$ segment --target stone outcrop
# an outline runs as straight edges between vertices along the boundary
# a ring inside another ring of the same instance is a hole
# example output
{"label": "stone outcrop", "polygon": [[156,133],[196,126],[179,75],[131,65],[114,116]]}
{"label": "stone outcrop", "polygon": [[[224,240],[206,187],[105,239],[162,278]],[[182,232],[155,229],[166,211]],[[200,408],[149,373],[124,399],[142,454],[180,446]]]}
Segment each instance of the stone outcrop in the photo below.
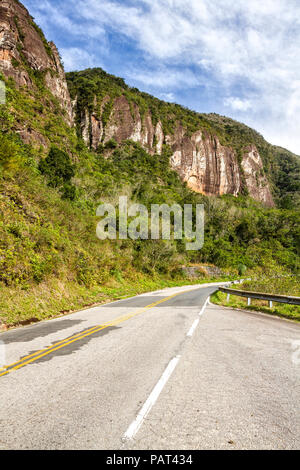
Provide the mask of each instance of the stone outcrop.
{"label": "stone outcrop", "polygon": [[191,266],[184,266],[183,265],[182,270],[187,277],[190,278],[213,277],[219,277],[228,274],[220,269],[219,267],[210,265],[193,265]]}
{"label": "stone outcrop", "polygon": [[[164,133],[162,124],[159,120],[155,125],[149,110],[142,117],[137,104],[130,104],[125,96],[120,96],[114,100],[110,116],[105,127],[102,123],[101,116],[104,106],[110,98],[108,96],[100,106],[100,116],[96,117],[95,113],[89,114],[87,110],[81,115],[81,130],[84,141],[95,150],[100,144],[105,145],[109,140],[114,139],[119,143],[129,139],[140,143],[148,152],[161,154],[165,142],[172,150],[170,164],[173,169],[177,171],[182,180],[194,191],[208,195],[218,195],[231,194],[235,196],[241,193],[244,184],[252,198],[260,201],[269,206],[273,206],[273,200],[267,179],[263,172],[263,164],[256,147],[252,146],[246,149],[240,164],[237,159],[236,153],[232,148],[221,145],[219,139],[211,135],[206,131],[200,130],[190,135],[186,131],[179,123],[173,134],[169,135]],[[96,102],[94,108],[97,109]]]}
{"label": "stone outcrop", "polygon": [[174,153],[171,159],[171,165],[179,174],[182,180],[186,182],[189,187],[195,191],[209,195],[215,195],[232,194],[237,196],[240,191],[241,183],[239,168],[234,152],[229,148],[222,146],[216,137],[212,137],[202,131],[198,131],[190,137],[185,135],[184,129],[178,128],[173,137],[168,136],[166,140],[171,146]]}
{"label": "stone outcrop", "polygon": [[254,145],[252,145],[245,150],[241,164],[243,170],[246,183],[249,194],[252,198],[256,199],[264,203],[265,205],[270,206],[274,205],[273,200],[268,181],[264,173],[264,169],[262,160],[259,153]]}
{"label": "stone outcrop", "polygon": [[[105,97],[100,106],[100,117],[93,113],[89,114],[87,109],[81,114],[81,133],[85,143],[95,150],[97,149],[100,144],[106,144],[110,139],[115,139],[119,144],[128,139],[139,143],[151,153],[161,153],[165,137],[163,131],[160,121],[154,127],[151,115],[149,111],[141,118],[139,108],[135,104],[131,106],[125,96],[121,96],[115,99],[107,126],[103,126],[101,117],[106,103],[110,101],[110,97]],[[98,105],[94,103],[94,109]]]}
{"label": "stone outcrop", "polygon": [[33,84],[28,72],[24,66],[24,60],[28,67],[35,71],[44,73],[45,77],[45,83],[51,92],[59,101],[62,107],[65,111],[65,118],[69,125],[73,125],[72,105],[64,72],[56,46],[52,43],[47,43],[41,31],[36,26],[32,18],[27,10],[21,3],[16,0],[1,0],[0,5],[0,69],[6,77],[13,77],[18,86],[25,86],[32,87]]}

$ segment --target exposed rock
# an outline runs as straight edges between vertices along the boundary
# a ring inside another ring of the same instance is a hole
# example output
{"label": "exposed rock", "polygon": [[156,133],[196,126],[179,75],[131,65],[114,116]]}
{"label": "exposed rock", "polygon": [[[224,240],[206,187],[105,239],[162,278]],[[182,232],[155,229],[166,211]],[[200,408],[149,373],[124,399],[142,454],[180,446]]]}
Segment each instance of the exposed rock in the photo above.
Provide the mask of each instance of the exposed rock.
{"label": "exposed rock", "polygon": [[241,164],[243,169],[247,187],[251,197],[264,203],[269,206],[274,206],[273,200],[268,181],[264,173],[263,163],[259,153],[256,147],[253,145],[246,149],[246,152],[243,156],[242,162]]}
{"label": "exposed rock", "polygon": [[2,322],[1,320],[0,327],[0,332],[6,331],[8,330],[8,326],[6,324],[2,323]]}
{"label": "exposed rock", "polygon": [[[233,148],[222,146],[217,137],[211,135],[206,131],[199,130],[190,136],[179,122],[173,135],[165,135],[160,121],[154,126],[149,110],[142,118],[137,104],[130,104],[125,96],[120,96],[114,100],[110,116],[104,129],[101,118],[104,105],[109,97],[101,105],[100,119],[94,113],[90,116],[87,109],[81,119],[81,130],[84,141],[94,149],[98,147],[104,135],[104,144],[113,138],[120,144],[125,140],[130,139],[141,144],[148,152],[161,154],[164,142],[171,147],[173,153],[170,162],[172,168],[177,171],[183,181],[194,191],[208,195],[218,195],[231,194],[236,196],[242,191],[243,171],[245,175],[244,180],[251,196],[267,205],[272,206],[273,202],[269,184],[262,171],[263,167],[262,161],[256,147],[253,146],[247,150],[240,166]],[[94,109],[98,106],[94,102]]]}
{"label": "exposed rock", "polygon": [[90,117],[89,113],[87,109],[85,109],[84,113],[81,117],[81,131],[82,139],[84,140],[85,144],[89,146],[90,144]]}
{"label": "exposed rock", "polygon": [[163,124],[159,121],[156,126],[155,131],[156,145],[156,149],[155,149],[158,154],[160,154],[162,153],[162,149],[165,137],[164,136],[162,125]]}
{"label": "exposed rock", "polygon": [[186,136],[183,128],[179,127],[175,134],[167,140],[170,144],[174,153],[171,159],[171,165],[179,174],[182,179],[187,182],[188,186],[195,191],[209,195],[215,195],[232,194],[236,196],[240,190],[240,173],[236,157],[233,151],[229,148],[223,147],[217,138],[214,138],[208,134],[205,135],[202,131],[198,131],[190,137]]}
{"label": "exposed rock", "polygon": [[130,139],[138,142],[142,142],[142,137],[141,133],[142,127],[141,119],[139,111],[137,105],[132,106],[131,108],[129,103],[125,96],[121,96],[115,99],[113,107],[109,121],[105,129],[105,133],[104,144],[108,141],[113,138],[119,143],[123,142],[125,140]]}
{"label": "exposed rock", "polygon": [[152,117],[150,112],[148,111],[145,115],[143,120],[142,131],[141,140],[141,144],[150,151],[153,149],[153,144],[155,132],[152,121]]}
{"label": "exposed rock", "polygon": [[48,148],[49,146],[49,142],[45,139],[46,138],[33,129],[29,127],[25,127],[25,128],[18,131],[17,131],[25,144],[30,144],[36,146],[43,146],[44,148]]}
{"label": "exposed rock", "polygon": [[198,265],[196,266],[187,266],[189,267],[184,266],[182,269],[185,274],[188,278],[213,277],[219,277],[227,273],[223,272],[219,267],[210,265]]}
{"label": "exposed rock", "polygon": [[68,124],[73,125],[72,106],[65,75],[56,46],[52,43],[48,43],[39,32],[26,8],[16,0],[2,0],[0,4],[0,69],[6,77],[12,77],[18,86],[34,86],[25,67],[21,66],[24,59],[28,65],[33,71],[45,72],[45,83],[54,96],[58,99],[62,107],[65,111],[65,119]]}
{"label": "exposed rock", "polygon": [[69,124],[69,125],[73,125],[73,111],[72,104],[69,92],[64,70],[60,58],[59,53],[54,43],[50,42],[49,44],[51,48],[53,56],[53,60],[55,68],[51,67],[47,72],[45,77],[45,81],[47,86],[53,94],[59,100],[62,107],[66,112],[66,118]]}
{"label": "exposed rock", "polygon": [[[119,143],[120,143],[128,139],[141,143],[141,145],[151,153],[157,152],[161,154],[164,136],[162,129],[162,124],[159,122],[154,129],[151,113],[149,111],[145,113],[142,120],[138,106],[136,104],[130,105],[125,96],[120,96],[114,100],[111,114],[105,130],[105,134],[104,143],[113,138]],[[154,137],[157,143],[154,149]],[[93,142],[96,144],[97,139]]]}
{"label": "exposed rock", "polygon": [[91,134],[92,138],[91,143],[91,147],[95,150],[96,150],[98,146],[100,141],[102,140],[103,132],[103,127],[102,122],[101,120],[97,118],[95,114],[94,113],[91,117]]}

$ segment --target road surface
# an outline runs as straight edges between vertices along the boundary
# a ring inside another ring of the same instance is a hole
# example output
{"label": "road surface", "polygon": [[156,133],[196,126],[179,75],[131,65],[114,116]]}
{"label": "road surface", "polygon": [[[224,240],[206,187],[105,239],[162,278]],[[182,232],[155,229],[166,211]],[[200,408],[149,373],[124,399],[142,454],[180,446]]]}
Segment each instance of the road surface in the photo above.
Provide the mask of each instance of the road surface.
{"label": "road surface", "polygon": [[31,326],[2,333],[0,339],[5,345],[6,367],[0,371],[0,449],[176,449],[300,449],[299,407],[300,401],[300,356],[295,348],[300,345],[300,328],[298,324],[260,314],[243,312],[205,304],[208,297],[217,287],[211,285],[168,289],[97,307]]}

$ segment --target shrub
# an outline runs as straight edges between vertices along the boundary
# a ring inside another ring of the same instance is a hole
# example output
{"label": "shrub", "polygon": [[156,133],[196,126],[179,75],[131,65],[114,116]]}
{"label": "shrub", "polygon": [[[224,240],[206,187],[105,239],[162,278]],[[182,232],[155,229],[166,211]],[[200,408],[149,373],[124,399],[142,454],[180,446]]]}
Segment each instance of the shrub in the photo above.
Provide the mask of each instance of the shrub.
{"label": "shrub", "polygon": [[14,140],[12,136],[8,136],[0,133],[0,165],[5,171],[11,170],[17,167],[20,161],[20,150],[18,144]]}
{"label": "shrub", "polygon": [[247,267],[245,265],[241,264],[239,264],[238,267],[238,272],[240,276],[244,275],[246,273],[247,269]]}
{"label": "shrub", "polygon": [[76,188],[74,185],[67,183],[66,182],[63,186],[62,191],[62,198],[64,199],[68,199],[72,201],[74,201],[76,198]]}
{"label": "shrub", "polygon": [[110,139],[105,145],[105,148],[108,149],[113,149],[117,148],[118,144],[116,140],[114,138]]}
{"label": "shrub", "polygon": [[45,175],[48,179],[48,185],[56,188],[62,186],[66,183],[70,183],[71,178],[75,175],[74,166],[71,161],[69,155],[65,152],[54,146],[52,146],[46,159],[40,161],[39,168],[40,172]]}

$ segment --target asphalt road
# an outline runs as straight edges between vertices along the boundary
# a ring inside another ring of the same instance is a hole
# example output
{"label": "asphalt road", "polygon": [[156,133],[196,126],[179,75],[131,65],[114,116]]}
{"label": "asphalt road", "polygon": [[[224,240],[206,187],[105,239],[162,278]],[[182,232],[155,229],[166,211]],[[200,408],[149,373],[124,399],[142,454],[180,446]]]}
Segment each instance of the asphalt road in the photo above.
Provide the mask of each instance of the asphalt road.
{"label": "asphalt road", "polygon": [[300,449],[300,355],[294,350],[300,339],[300,328],[298,324],[260,314],[241,312],[205,304],[208,297],[216,288],[211,286],[173,288],[86,310],[54,320],[0,334],[0,339],[5,345],[6,367],[0,370],[0,449],[279,449]]}

